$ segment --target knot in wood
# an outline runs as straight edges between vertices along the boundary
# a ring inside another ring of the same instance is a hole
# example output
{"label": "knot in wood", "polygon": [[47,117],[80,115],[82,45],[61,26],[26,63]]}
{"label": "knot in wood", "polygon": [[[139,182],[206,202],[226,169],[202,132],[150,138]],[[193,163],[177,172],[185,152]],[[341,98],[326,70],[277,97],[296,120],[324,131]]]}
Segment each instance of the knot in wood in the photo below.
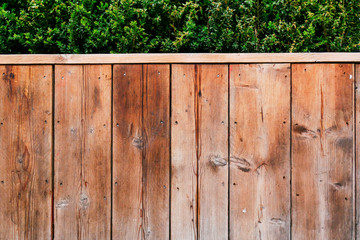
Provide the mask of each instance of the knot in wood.
{"label": "knot in wood", "polygon": [[307,138],[317,138],[317,133],[314,131],[307,129],[306,127],[301,125],[295,124],[295,126],[293,128],[294,133],[298,134],[302,137]]}
{"label": "knot in wood", "polygon": [[63,199],[61,200],[58,202],[57,202],[55,207],[58,208],[64,208],[68,206],[69,204],[69,200],[67,199]]}
{"label": "knot in wood", "polygon": [[285,223],[284,220],[283,220],[280,218],[271,218],[269,222],[272,224],[279,225],[283,225]]}
{"label": "knot in wood", "polygon": [[251,169],[251,165],[252,165],[249,161],[244,158],[234,157],[230,157],[230,162],[234,165],[239,169],[244,172],[249,172]]}
{"label": "knot in wood", "polygon": [[89,199],[87,195],[86,194],[82,194],[80,197],[80,206],[83,208],[87,208],[89,205]]}
{"label": "knot in wood", "polygon": [[144,142],[142,137],[141,136],[139,137],[134,137],[132,143],[135,147],[139,149],[143,149],[144,147]]}
{"label": "knot in wood", "polygon": [[209,160],[213,167],[216,167],[223,166],[227,165],[227,160],[218,155],[210,155]]}

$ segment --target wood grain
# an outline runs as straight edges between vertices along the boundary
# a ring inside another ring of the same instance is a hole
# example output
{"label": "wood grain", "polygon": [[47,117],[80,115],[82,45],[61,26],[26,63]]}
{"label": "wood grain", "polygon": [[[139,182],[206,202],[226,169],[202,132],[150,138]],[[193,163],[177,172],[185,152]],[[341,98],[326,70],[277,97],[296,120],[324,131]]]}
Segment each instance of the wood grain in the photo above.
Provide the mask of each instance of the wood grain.
{"label": "wood grain", "polygon": [[198,97],[197,102],[196,125],[197,155],[199,163],[199,195],[198,197],[199,239],[228,239],[228,141],[228,65],[217,65],[197,65],[197,93]]}
{"label": "wood grain", "polygon": [[290,64],[245,64],[243,65],[230,65],[230,239],[289,239],[290,235]]}
{"label": "wood grain", "polygon": [[141,239],[143,234],[142,229],[142,168],[142,152],[144,148],[144,141],[142,131],[142,65],[114,65],[113,70],[113,107],[114,111],[113,116],[113,239]]}
{"label": "wood grain", "polygon": [[51,163],[52,143],[51,135],[52,131],[52,66],[0,66],[0,174],[0,239],[51,239],[51,195],[52,167]]}
{"label": "wood grain", "polygon": [[172,67],[172,94],[171,92],[172,100],[171,149],[171,239],[197,239],[197,175],[196,134],[196,110],[198,95],[196,91],[197,85],[197,78],[195,70],[195,65],[191,64],[174,64]]}
{"label": "wood grain", "polygon": [[352,194],[353,188],[353,97],[354,93],[353,84],[354,69],[352,64],[293,64],[292,69],[292,151],[292,227],[292,239],[353,239],[353,198]]}
{"label": "wood grain", "polygon": [[170,183],[170,178],[169,174],[170,166],[170,65],[166,64],[151,64],[143,66],[143,128],[144,148],[142,154],[142,173],[143,183],[142,210],[143,222],[142,226],[143,236],[146,239],[169,239],[169,224],[170,220],[169,211],[170,193],[169,195]]}
{"label": "wood grain", "polygon": [[[354,74],[359,78],[360,65],[339,63],[343,61],[360,62],[360,53],[303,53],[299,54],[181,54],[15,55],[0,55],[0,63],[14,63],[19,65],[0,65],[0,239],[243,239],[360,239],[360,183],[360,153],[355,141],[360,138],[360,85]],[[21,65],[21,63],[57,63],[61,65]],[[268,64],[264,62],[282,62],[278,64]],[[93,66],[87,63],[102,63]],[[106,65],[119,62],[124,64]]]}
{"label": "wood grain", "polygon": [[113,219],[113,237],[128,239],[169,239],[170,207],[170,128],[170,65],[114,65],[114,136],[113,145],[114,161],[113,170],[114,174]]}
{"label": "wood grain", "polygon": [[79,66],[55,66],[55,160],[54,191],[55,239],[110,239],[111,177],[111,88],[111,65],[91,65]]}
{"label": "wood grain", "polygon": [[353,53],[343,52],[334,53],[332,52],[322,53],[178,53],[158,54],[154,53],[138,54],[19,54],[13,55],[9,54],[5,55],[0,55],[0,64],[125,64],[148,63],[233,63],[303,63],[307,62],[311,63],[328,62],[333,62],[337,63],[342,62],[360,62],[360,53],[354,52]]}

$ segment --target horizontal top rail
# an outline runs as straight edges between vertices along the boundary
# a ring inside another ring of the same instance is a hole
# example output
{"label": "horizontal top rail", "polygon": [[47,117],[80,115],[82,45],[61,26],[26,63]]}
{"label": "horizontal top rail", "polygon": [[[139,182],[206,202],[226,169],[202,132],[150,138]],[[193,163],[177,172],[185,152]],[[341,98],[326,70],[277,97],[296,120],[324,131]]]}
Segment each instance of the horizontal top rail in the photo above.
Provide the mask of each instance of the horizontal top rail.
{"label": "horizontal top rail", "polygon": [[319,62],[360,62],[360,52],[350,53],[340,52],[342,53],[167,53],[161,54],[157,53],[137,54],[17,54],[12,55],[0,54],[0,64],[113,64],[122,63],[126,64],[143,63],[280,63],[284,62],[289,63],[293,63],[300,62],[304,63]]}

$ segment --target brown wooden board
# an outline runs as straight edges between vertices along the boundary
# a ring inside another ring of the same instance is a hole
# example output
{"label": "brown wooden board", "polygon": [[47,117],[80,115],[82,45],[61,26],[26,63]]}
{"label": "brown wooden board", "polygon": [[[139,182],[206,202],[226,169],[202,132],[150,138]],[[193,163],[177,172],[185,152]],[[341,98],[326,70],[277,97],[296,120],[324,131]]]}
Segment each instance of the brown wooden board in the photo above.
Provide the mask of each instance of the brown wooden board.
{"label": "brown wooden board", "polygon": [[353,239],[353,234],[353,183],[353,111],[354,97],[353,80],[354,72],[352,64],[292,64],[292,227],[292,239]]}
{"label": "brown wooden board", "polygon": [[245,64],[243,65],[230,65],[230,239],[289,239],[290,235],[290,64]]}
{"label": "brown wooden board", "polygon": [[199,194],[198,199],[199,239],[228,239],[228,146],[228,65],[208,64],[210,65],[197,65],[197,97],[196,128],[197,156],[199,163]]}
{"label": "brown wooden board", "polygon": [[0,66],[0,73],[1,77],[0,84],[0,239],[51,239],[51,210],[52,196],[51,192],[52,178],[52,166],[51,162],[52,148],[52,67],[47,65],[39,66]]}
{"label": "brown wooden board", "polygon": [[172,67],[172,81],[171,85],[172,107],[171,140],[171,239],[197,239],[197,170],[196,145],[196,133],[197,105],[198,93],[196,92],[197,82],[195,68],[195,64],[174,64]]}
{"label": "brown wooden board", "polygon": [[169,239],[170,205],[170,101],[170,65],[158,65],[114,65],[114,97],[113,103],[114,107],[113,124],[114,131],[113,148],[113,238],[136,239]]}
{"label": "brown wooden board", "polygon": [[220,63],[302,63],[334,62],[336,63],[343,62],[360,62],[360,52],[334,52],[312,53],[308,52],[306,53],[147,53],[141,54],[137,53],[133,54],[126,53],[126,54],[56,54],[0,54],[0,64],[140,64],[151,63],[155,64],[164,63],[211,63],[215,64]]}
{"label": "brown wooden board", "polygon": [[113,68],[113,239],[141,239],[143,234],[142,229],[142,153],[144,146],[144,141],[142,131],[142,65],[114,65]]}
{"label": "brown wooden board", "polygon": [[143,220],[142,229],[145,239],[165,239],[169,238],[169,226],[170,218],[169,214],[170,206],[170,175],[169,177],[170,169],[170,65],[166,64],[150,64],[143,66],[143,125],[143,130],[144,148],[142,154],[142,176],[143,180],[142,197],[142,212]]}
{"label": "brown wooden board", "polygon": [[54,215],[55,239],[110,239],[111,193],[111,85],[111,65],[88,65],[60,66],[56,65],[55,70],[55,130],[54,205]]}

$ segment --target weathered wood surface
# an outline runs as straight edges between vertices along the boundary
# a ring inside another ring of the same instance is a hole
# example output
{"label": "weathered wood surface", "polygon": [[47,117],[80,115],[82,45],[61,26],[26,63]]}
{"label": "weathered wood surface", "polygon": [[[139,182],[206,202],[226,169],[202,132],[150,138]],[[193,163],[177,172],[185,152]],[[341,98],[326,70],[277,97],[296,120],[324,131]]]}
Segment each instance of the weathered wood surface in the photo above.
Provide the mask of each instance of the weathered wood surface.
{"label": "weathered wood surface", "polygon": [[199,164],[199,194],[198,199],[199,229],[199,239],[228,239],[228,139],[228,65],[217,65],[197,65],[197,82],[196,121],[196,126],[197,156]]}
{"label": "weathered wood surface", "polygon": [[143,180],[142,195],[142,215],[143,219],[142,228],[143,234],[145,239],[168,239],[170,234],[169,232],[170,212],[170,140],[170,65],[166,64],[143,65],[143,89],[143,133],[144,143],[142,155],[142,176]]}
{"label": "weathered wood surface", "polygon": [[144,148],[144,140],[142,130],[142,65],[114,65],[113,70],[113,168],[113,239],[140,239],[143,234],[142,229],[142,189],[143,185],[142,180],[142,152]]}
{"label": "weathered wood surface", "polygon": [[138,64],[175,63],[233,63],[295,63],[299,62],[303,63],[307,62],[311,63],[326,62],[332,62],[336,63],[343,62],[360,62],[360,53],[338,52],[339,53],[325,52],[323,53],[166,53],[157,54],[155,53],[149,53],[143,54],[139,53],[135,54],[19,54],[11,55],[13,54],[0,55],[0,64]]}
{"label": "weathered wood surface", "polygon": [[354,72],[352,64],[293,64],[292,69],[292,181],[292,239],[352,239],[354,226],[353,217],[354,200],[353,195],[353,150],[354,143],[353,134],[354,97],[353,80]]}
{"label": "weathered wood surface", "polygon": [[246,64],[244,65],[230,65],[230,191],[230,239],[289,239],[290,233],[290,79],[290,64]]}
{"label": "weathered wood surface", "polygon": [[[355,141],[359,139],[360,111],[359,81],[353,76],[360,73],[359,65],[340,63],[307,64],[303,62],[356,60],[357,54],[336,54],[180,54],[87,55],[66,55],[34,56],[35,60],[44,63],[58,63],[62,65],[0,65],[0,187],[0,239],[236,239],[360,239],[359,219],[360,167],[359,148]],[[81,61],[99,63],[103,61],[133,63],[136,56],[138,63],[158,63],[154,64],[75,65]],[[23,63],[30,59],[27,54],[8,58]],[[232,63],[228,64],[190,64],[195,63]],[[264,62],[283,62],[278,64],[264,64]],[[297,60],[304,63],[289,64]],[[176,62],[189,64],[168,64]]]}
{"label": "weathered wood surface", "polygon": [[111,65],[75,65],[73,66],[55,66],[55,124],[54,189],[54,224],[55,230],[54,235],[55,239],[110,239],[111,193],[111,76]]}
{"label": "weathered wood surface", "polygon": [[171,149],[171,239],[197,239],[197,228],[198,224],[197,207],[197,197],[198,193],[197,182],[198,169],[197,156],[197,137],[196,131],[200,129],[197,128],[198,93],[197,86],[198,80],[197,67],[193,64],[176,64],[172,66],[172,90],[171,94],[172,98]]}
{"label": "weathered wood surface", "polygon": [[114,152],[113,173],[113,235],[115,239],[121,238],[128,239],[169,239],[170,207],[170,87],[170,65],[166,64],[159,65],[114,65],[114,117],[113,121],[114,135],[113,146]]}
{"label": "weathered wood surface", "polygon": [[52,130],[52,66],[0,66],[1,79],[0,84],[0,239],[51,239],[51,200],[52,168],[51,164],[52,142],[51,138]]}

